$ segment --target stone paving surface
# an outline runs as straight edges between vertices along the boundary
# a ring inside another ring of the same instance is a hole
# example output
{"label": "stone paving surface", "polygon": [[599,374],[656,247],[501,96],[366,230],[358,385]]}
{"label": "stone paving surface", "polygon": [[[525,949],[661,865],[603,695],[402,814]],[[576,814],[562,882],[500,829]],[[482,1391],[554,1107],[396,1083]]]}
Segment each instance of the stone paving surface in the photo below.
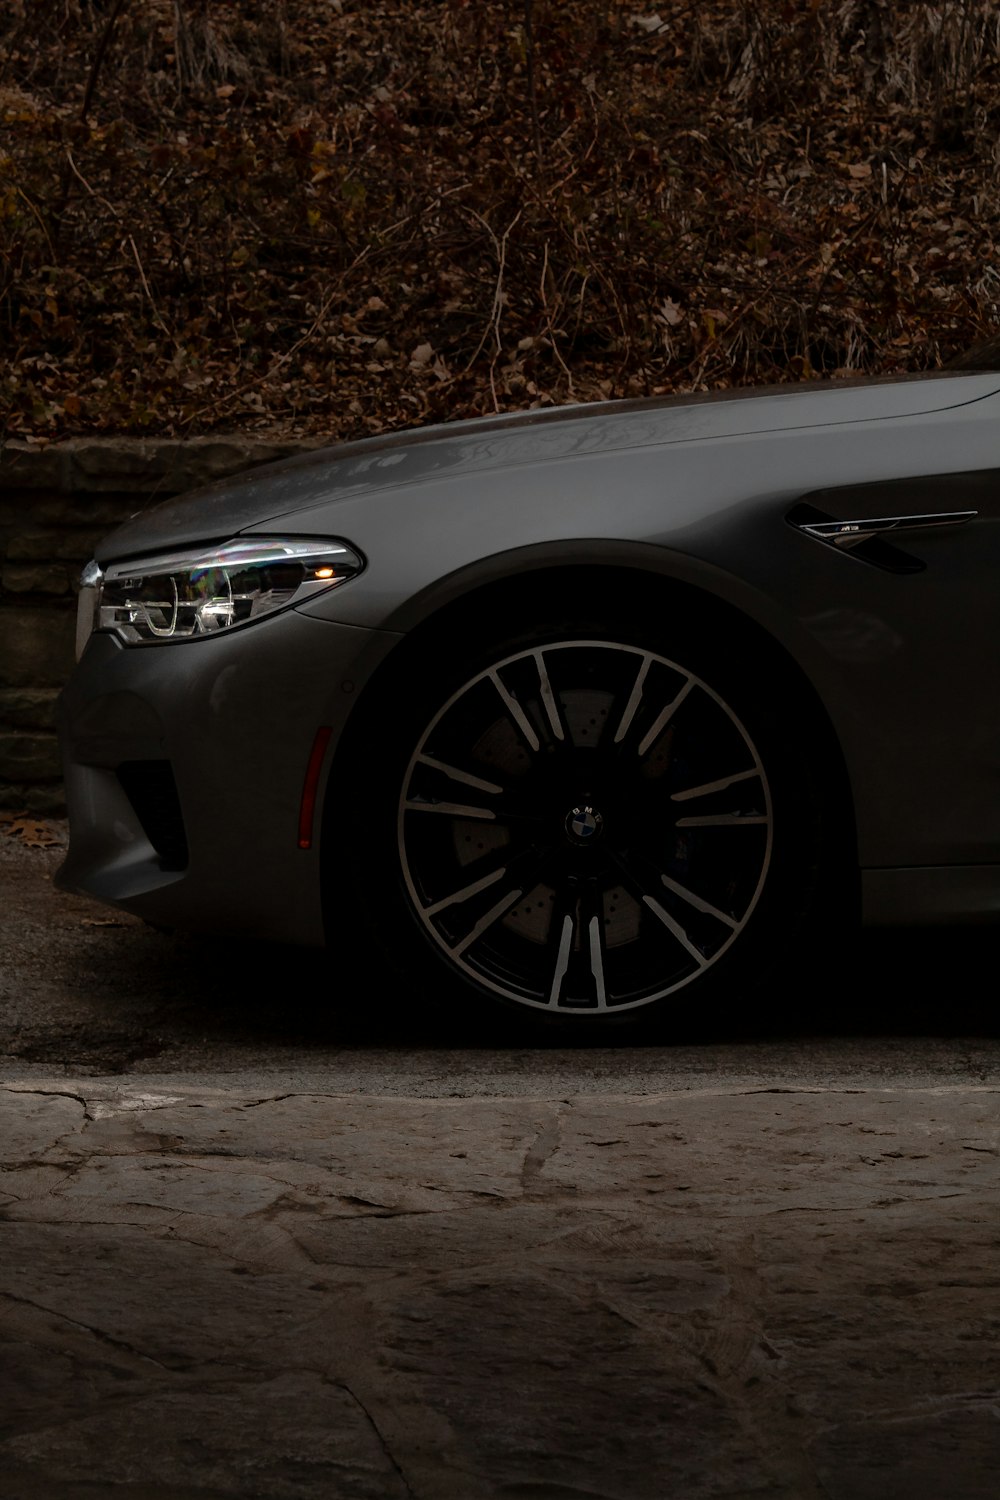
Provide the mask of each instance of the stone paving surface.
{"label": "stone paving surface", "polygon": [[0,1309],[0,1492],[6,1500],[313,1500],[993,1500],[1000,1488],[1000,1088],[751,1089],[707,1088],[625,1097],[403,1099],[197,1087],[158,1089],[153,1079],[12,1082],[0,1091]]}

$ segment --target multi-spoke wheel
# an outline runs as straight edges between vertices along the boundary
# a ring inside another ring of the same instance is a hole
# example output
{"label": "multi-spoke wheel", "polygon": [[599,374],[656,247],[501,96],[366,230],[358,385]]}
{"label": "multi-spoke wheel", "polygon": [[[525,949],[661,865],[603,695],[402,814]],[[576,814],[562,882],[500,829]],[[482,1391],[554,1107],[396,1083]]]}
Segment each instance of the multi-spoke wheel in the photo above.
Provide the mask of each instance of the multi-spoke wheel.
{"label": "multi-spoke wheel", "polygon": [[802,796],[770,715],[749,691],[731,690],[728,670],[689,662],[633,638],[635,631],[540,632],[535,645],[498,644],[436,688],[422,684],[407,750],[395,773],[399,792],[395,826],[400,919],[424,957],[471,989],[551,1017],[604,1019],[631,1016],[686,989],[703,993],[721,975],[732,985],[758,967],[762,948],[781,940],[783,897],[804,877]]}

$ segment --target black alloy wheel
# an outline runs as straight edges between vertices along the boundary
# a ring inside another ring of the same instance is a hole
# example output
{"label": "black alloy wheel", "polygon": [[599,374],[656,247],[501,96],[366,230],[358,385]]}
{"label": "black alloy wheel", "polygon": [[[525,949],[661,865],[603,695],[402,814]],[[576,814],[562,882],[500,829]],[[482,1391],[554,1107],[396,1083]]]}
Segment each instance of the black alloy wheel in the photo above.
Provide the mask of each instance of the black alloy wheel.
{"label": "black alloy wheel", "polygon": [[481,650],[436,687],[423,681],[410,702],[410,733],[393,777],[399,790],[394,833],[399,884],[380,909],[392,931],[437,974],[460,980],[464,993],[492,997],[541,1018],[597,1024],[678,1006],[681,995],[734,994],[758,976],[798,923],[816,861],[816,803],[765,684],[745,680],[718,646],[673,652],[641,643],[650,631],[553,628],[527,643],[510,640]]}

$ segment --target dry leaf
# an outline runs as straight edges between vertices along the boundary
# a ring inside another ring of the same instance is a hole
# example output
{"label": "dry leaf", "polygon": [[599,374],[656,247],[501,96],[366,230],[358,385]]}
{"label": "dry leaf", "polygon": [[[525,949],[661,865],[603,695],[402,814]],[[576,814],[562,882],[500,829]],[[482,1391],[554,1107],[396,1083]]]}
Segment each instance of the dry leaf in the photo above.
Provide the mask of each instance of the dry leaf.
{"label": "dry leaf", "polygon": [[39,849],[63,847],[63,840],[55,829],[47,822],[33,817],[29,814],[8,814],[0,815],[0,823],[4,824],[7,835],[16,839],[27,847]]}

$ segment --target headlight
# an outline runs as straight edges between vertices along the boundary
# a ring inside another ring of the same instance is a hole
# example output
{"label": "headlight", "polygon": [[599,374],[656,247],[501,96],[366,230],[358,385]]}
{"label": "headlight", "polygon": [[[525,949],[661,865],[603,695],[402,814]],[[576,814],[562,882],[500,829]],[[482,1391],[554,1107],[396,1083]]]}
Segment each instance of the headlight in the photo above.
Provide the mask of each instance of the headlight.
{"label": "headlight", "polygon": [[221,545],[109,565],[103,576],[93,563],[83,574],[78,612],[77,643],[78,655],[92,629],[113,632],[129,645],[194,638],[235,628],[309,599],[350,579],[363,568],[363,559],[345,543],[313,539],[252,539],[237,539]]}

